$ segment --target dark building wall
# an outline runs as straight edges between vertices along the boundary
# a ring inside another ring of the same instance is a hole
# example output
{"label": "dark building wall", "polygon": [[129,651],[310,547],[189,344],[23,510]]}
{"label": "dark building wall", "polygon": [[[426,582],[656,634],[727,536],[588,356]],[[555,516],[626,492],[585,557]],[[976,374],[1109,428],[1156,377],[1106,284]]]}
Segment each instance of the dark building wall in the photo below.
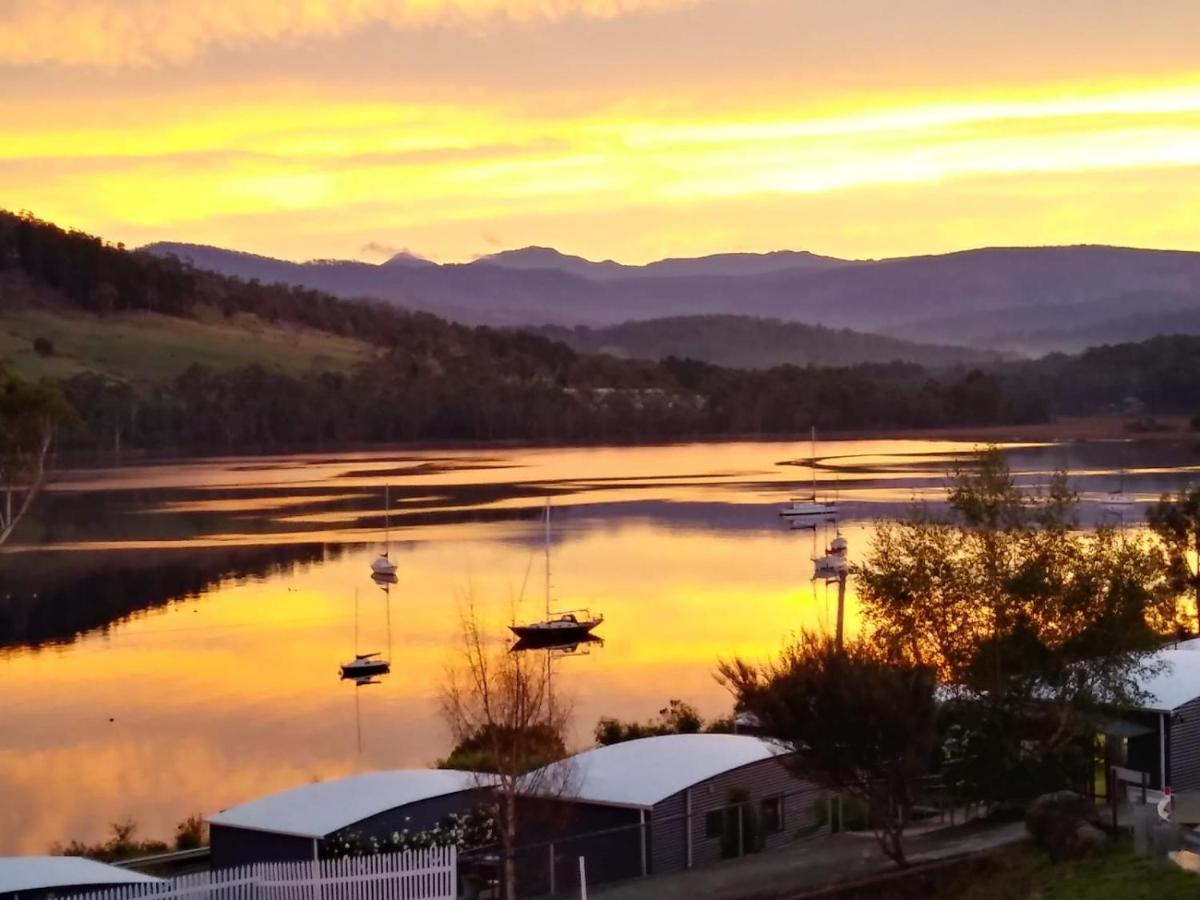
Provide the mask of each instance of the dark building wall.
{"label": "dark building wall", "polygon": [[[313,859],[313,839],[213,824],[210,833],[213,868],[225,868],[260,862],[284,862]],[[432,798],[392,809],[360,821],[342,830],[381,838],[402,830],[419,831],[426,830],[444,820],[448,815],[467,811],[483,800],[480,791],[464,791]]]}
{"label": "dark building wall", "polygon": [[[745,797],[742,845],[744,852],[776,848],[793,839],[797,832],[813,827],[820,789],[792,774],[781,759],[775,758],[750,764],[698,783],[688,790],[675,794],[656,805],[652,812],[651,871],[656,874],[679,871],[687,867],[687,830],[692,832],[692,867],[699,867],[721,860],[725,852],[737,852],[736,813],[729,813],[733,833],[709,838],[706,827],[707,813],[730,806],[736,797]],[[782,830],[769,834],[763,832],[762,801],[779,797],[783,813]],[[691,817],[686,816],[689,791],[691,803]]]}
{"label": "dark building wall", "polygon": [[1175,791],[1200,790],[1200,696],[1175,710],[1171,716],[1169,738],[1168,783]]}
{"label": "dark building wall", "polygon": [[[1160,743],[1160,717],[1158,713],[1140,712],[1123,715],[1124,719],[1151,729],[1150,733],[1130,737],[1126,742],[1126,767],[1146,773],[1150,776],[1149,787],[1157,789],[1164,784],[1161,768],[1162,747]],[[1167,716],[1167,771],[1169,779],[1170,767],[1170,716]]]}
{"label": "dark building wall", "polygon": [[443,821],[450,815],[466,812],[485,800],[485,791],[463,791],[432,798],[392,809],[361,821],[341,831],[359,833],[365,836],[382,838],[407,829],[411,831],[425,831]]}
{"label": "dark building wall", "polygon": [[585,857],[589,884],[622,880],[641,875],[639,810],[577,801],[518,798],[518,828],[517,846],[523,849],[518,853],[517,868],[518,893],[525,897],[542,896],[550,891],[551,848],[548,843],[553,842],[554,889],[557,893],[578,891],[578,858]]}
{"label": "dark building wall", "polygon": [[313,842],[311,838],[292,836],[215,824],[210,824],[210,842],[212,866],[215,870],[261,862],[289,862],[313,859]]}

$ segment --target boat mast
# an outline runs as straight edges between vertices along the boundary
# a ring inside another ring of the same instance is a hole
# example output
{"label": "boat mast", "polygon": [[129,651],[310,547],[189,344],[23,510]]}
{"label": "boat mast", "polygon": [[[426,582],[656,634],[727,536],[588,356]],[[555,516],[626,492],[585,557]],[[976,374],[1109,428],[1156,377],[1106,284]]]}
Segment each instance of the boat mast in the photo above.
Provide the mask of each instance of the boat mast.
{"label": "boat mast", "polygon": [[355,620],[354,639],[355,655],[357,659],[359,648],[359,593],[357,588],[355,588],[354,596],[355,598]]}
{"label": "boat mast", "polygon": [[544,529],[544,562],[545,582],[544,586],[546,618],[550,620],[551,594],[551,572],[550,549],[550,501],[547,497],[545,508]]}
{"label": "boat mast", "polygon": [[388,556],[390,549],[390,484],[385,484],[385,546],[384,555]]}
{"label": "boat mast", "polygon": [[810,467],[812,483],[812,500],[816,502],[816,466],[815,443],[815,425],[812,425],[810,435]]}

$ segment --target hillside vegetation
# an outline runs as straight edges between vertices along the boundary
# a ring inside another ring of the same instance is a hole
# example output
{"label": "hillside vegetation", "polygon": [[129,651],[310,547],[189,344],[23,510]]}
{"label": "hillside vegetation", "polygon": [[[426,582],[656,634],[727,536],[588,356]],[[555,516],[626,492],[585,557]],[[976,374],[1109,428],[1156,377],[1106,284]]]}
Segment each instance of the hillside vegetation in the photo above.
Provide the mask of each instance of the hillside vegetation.
{"label": "hillside vegetation", "polygon": [[563,341],[579,351],[650,360],[672,357],[692,358],[727,367],[759,369],[782,365],[840,366],[901,361],[937,367],[959,364],[975,365],[999,361],[1001,355],[984,350],[918,343],[845,329],[835,329],[778,320],[729,315],[689,316],[626,322],[612,327],[591,329],[584,326],[571,329],[546,325],[539,332]]}
{"label": "hillside vegetation", "polygon": [[466,264],[438,265],[404,256],[380,265],[343,261],[289,262],[211,247],[171,243],[151,248],[226,274],[308,287],[346,297],[369,296],[464,322],[521,327],[549,325],[603,328],[629,321],[700,315],[738,315],[875,333],[913,341],[1025,352],[1073,351],[1103,333],[1124,341],[1169,332],[1142,330],[1122,338],[1120,321],[1132,312],[1200,312],[1200,253],[1101,246],[983,248],[945,254],[892,259],[849,261],[787,251],[767,254],[725,254],[689,260],[664,260],[643,266],[590,261],[545,248],[510,251]]}
{"label": "hillside vegetation", "polygon": [[102,316],[53,302],[34,304],[14,302],[11,280],[0,279],[0,356],[10,371],[28,378],[66,379],[87,371],[129,383],[167,383],[197,363],[220,371],[255,365],[296,375],[315,368],[346,371],[369,358],[373,350],[366,342],[284,323],[271,325],[248,313],[228,318],[216,313],[200,318],[182,318],[149,312],[127,311]]}
{"label": "hillside vegetation", "polygon": [[[814,424],[823,429],[882,429],[1034,422],[1062,412],[1085,413],[1141,402],[1147,412],[1195,413],[1200,407],[1200,338],[1176,337],[1096,349],[1075,357],[931,370],[909,363],[735,369],[675,356],[652,362],[580,351],[543,335],[466,326],[372,301],[351,301],[308,289],[246,281],[199,270],[179,260],[132,251],[28,217],[0,213],[0,280],[16,279],[50,301],[10,305],[9,350],[0,354],[0,364],[26,366],[57,378],[85,424],[67,439],[80,447],[127,446],[235,450],[282,446],[425,440],[641,440],[736,434],[796,434]],[[74,321],[57,337],[61,344],[31,363],[27,344],[34,329],[49,329],[51,320]]]}

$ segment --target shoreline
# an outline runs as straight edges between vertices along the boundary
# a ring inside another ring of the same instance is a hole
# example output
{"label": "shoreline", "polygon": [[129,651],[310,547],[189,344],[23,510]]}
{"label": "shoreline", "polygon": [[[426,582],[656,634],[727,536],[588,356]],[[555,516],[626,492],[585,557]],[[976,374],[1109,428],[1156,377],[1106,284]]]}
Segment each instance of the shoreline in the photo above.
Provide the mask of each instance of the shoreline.
{"label": "shoreline", "polygon": [[[419,441],[387,444],[295,445],[218,450],[210,448],[128,449],[120,453],[61,450],[55,454],[58,469],[109,467],[133,463],[150,464],[189,460],[335,454],[339,455],[478,450],[610,448],[740,443],[768,443],[791,444],[808,441],[808,431],[785,434],[758,434],[754,433],[681,435],[673,438],[578,441],[495,440],[483,441]],[[1195,440],[1200,445],[1200,431],[1193,430],[1186,416],[1164,416],[1151,418],[1152,427],[1142,429],[1134,416],[1111,415],[1070,417],[1040,423],[934,427],[899,429],[828,430],[819,435],[823,441],[857,440],[933,440],[986,444]]]}

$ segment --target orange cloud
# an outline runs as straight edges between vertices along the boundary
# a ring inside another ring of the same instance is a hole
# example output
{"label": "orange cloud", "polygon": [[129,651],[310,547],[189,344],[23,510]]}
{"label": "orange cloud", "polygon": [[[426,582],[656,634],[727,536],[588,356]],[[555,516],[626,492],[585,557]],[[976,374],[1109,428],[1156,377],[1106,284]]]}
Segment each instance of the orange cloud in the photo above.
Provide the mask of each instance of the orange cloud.
{"label": "orange cloud", "polygon": [[441,25],[474,25],[492,20],[523,21],[553,20],[570,17],[601,18],[693,5],[700,0],[252,0],[206,0],[200,4],[189,0],[8,0],[0,14],[0,55],[7,64],[54,63],[111,67],[160,64],[185,60],[211,48],[249,46],[271,41],[337,37],[374,26],[408,28]]}

